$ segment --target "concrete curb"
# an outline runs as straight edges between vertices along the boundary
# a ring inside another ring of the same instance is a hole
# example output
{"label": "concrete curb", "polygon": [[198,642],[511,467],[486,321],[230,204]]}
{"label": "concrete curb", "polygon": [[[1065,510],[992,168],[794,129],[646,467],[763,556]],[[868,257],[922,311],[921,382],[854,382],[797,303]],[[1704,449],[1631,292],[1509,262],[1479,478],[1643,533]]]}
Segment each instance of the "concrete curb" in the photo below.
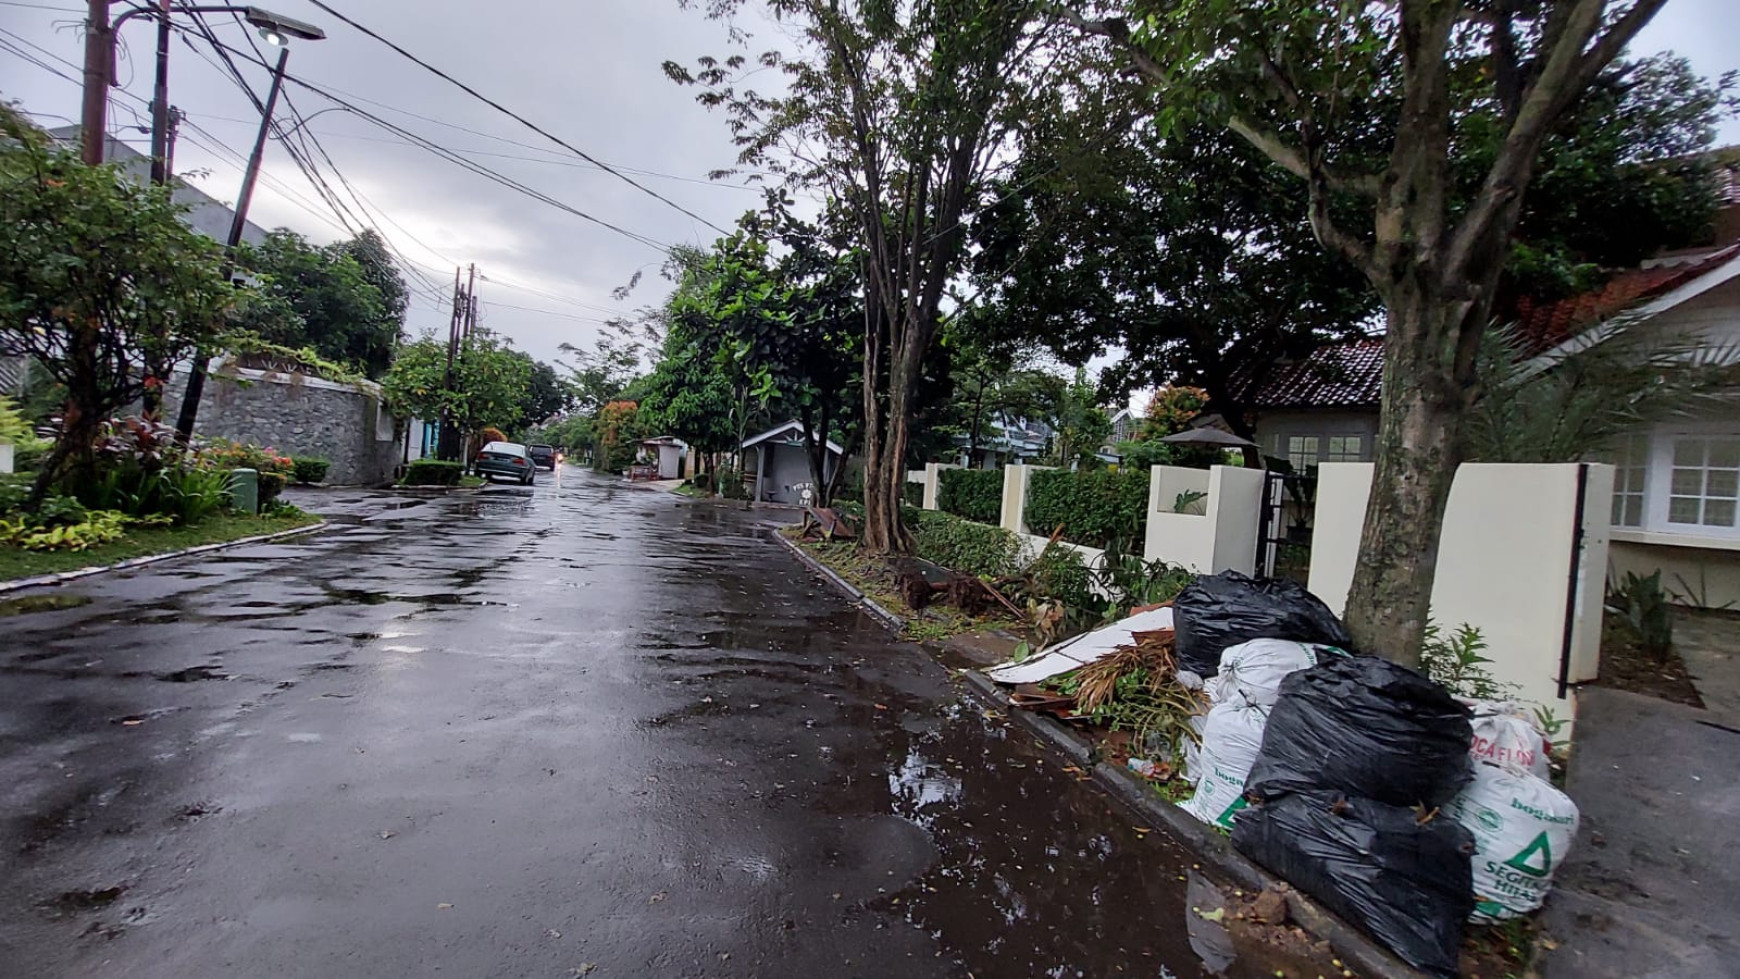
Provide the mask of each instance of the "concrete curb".
{"label": "concrete curb", "polygon": [[0,582],[0,594],[31,588],[56,585],[109,572],[128,570],[177,558],[203,554],[251,544],[262,543],[321,531],[332,526],[329,521],[323,520],[317,523],[268,534],[197,546],[161,554],[147,555],[122,561],[112,565],[90,567],[52,574]]}
{"label": "concrete curb", "polygon": [[[1145,781],[1125,769],[1095,758],[1093,744],[1060,722],[1033,711],[1013,707],[1007,694],[979,670],[961,672],[968,689],[1004,712],[1040,740],[1055,747],[1091,774],[1096,784],[1147,823],[1162,829],[1236,886],[1253,892],[1284,882],[1234,849],[1230,839],[1157,795]],[[1346,964],[1363,975],[1385,979],[1429,979],[1289,885],[1286,892],[1290,917],[1309,933],[1325,941]]]}
{"label": "concrete curb", "polygon": [[[1234,849],[1228,838],[1157,795],[1144,780],[1122,768],[1096,759],[1094,745],[1061,723],[1032,711],[1012,707],[1007,693],[979,670],[958,671],[971,693],[1000,710],[1041,741],[1059,750],[1091,775],[1099,787],[1148,824],[1162,829],[1237,887],[1254,892],[1283,882]],[[1356,929],[1328,912],[1289,885],[1286,892],[1290,917],[1306,931],[1327,942],[1344,963],[1362,975],[1382,979],[1429,979]],[[904,632],[905,620],[888,611],[776,530],[769,533],[811,570],[815,570],[898,636]]]}
{"label": "concrete curb", "polygon": [[776,530],[769,530],[770,536],[782,545],[811,570],[821,575],[897,636],[904,635],[906,620],[889,611],[847,581],[835,572],[805,552],[803,548]]}

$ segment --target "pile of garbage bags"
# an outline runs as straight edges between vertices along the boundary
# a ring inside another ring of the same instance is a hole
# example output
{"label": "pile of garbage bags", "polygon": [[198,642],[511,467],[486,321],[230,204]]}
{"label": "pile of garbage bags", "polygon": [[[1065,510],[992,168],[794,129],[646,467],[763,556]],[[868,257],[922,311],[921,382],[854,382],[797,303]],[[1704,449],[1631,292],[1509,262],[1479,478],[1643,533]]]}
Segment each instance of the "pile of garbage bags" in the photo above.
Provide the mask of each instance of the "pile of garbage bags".
{"label": "pile of garbage bags", "polygon": [[1180,666],[1202,676],[1210,707],[1200,723],[1201,745],[1185,762],[1197,792],[1183,807],[1201,820],[1230,830],[1236,848],[1377,938],[1409,964],[1434,975],[1455,975],[1464,921],[1501,921],[1539,908],[1577,830],[1577,810],[1571,800],[1547,781],[1549,745],[1523,709],[1514,704],[1460,700],[1428,677],[1387,660],[1353,654],[1345,628],[1321,601],[1298,585],[1226,573],[1198,580],[1174,602]]}

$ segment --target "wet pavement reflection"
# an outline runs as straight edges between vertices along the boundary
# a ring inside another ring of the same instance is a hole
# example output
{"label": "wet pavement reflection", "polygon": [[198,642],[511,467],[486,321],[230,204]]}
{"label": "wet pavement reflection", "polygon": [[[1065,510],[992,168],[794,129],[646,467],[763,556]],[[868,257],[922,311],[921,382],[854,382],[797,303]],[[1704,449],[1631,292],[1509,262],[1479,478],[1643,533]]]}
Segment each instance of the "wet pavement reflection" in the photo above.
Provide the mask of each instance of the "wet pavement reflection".
{"label": "wet pavement reflection", "polygon": [[764,538],[768,514],[686,501],[569,469],[535,486],[448,497],[332,491],[298,501],[333,516],[332,531],[15,597],[0,607],[0,976],[862,976],[1276,975],[1276,964],[1191,928],[1191,856],[1159,832],[1145,833],[1055,757],[955,687],[949,673],[919,648],[897,643]]}

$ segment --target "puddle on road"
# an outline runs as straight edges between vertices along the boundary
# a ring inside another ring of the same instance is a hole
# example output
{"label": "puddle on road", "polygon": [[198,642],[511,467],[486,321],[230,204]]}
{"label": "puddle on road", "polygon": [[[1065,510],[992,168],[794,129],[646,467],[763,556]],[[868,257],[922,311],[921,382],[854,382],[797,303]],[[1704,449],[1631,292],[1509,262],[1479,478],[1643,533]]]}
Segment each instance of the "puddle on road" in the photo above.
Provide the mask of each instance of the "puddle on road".
{"label": "puddle on road", "polygon": [[0,601],[0,618],[23,615],[37,612],[63,610],[91,604],[91,596],[60,593],[52,594],[24,596]]}
{"label": "puddle on road", "polygon": [[217,668],[210,666],[196,666],[176,671],[159,674],[154,678],[160,681],[176,683],[185,683],[212,680],[225,680],[232,679],[231,675],[221,672]]}

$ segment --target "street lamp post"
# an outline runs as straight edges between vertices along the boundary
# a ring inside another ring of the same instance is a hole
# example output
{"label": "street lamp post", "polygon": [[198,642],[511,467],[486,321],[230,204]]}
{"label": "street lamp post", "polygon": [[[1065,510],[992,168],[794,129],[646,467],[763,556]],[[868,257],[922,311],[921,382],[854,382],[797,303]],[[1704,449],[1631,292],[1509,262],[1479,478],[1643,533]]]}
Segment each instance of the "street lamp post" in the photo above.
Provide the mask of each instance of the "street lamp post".
{"label": "street lamp post", "polygon": [[[259,27],[262,36],[268,44],[280,47],[267,98],[263,106],[260,126],[244,171],[242,187],[238,195],[225,245],[226,253],[231,253],[240,244],[277,102],[281,91],[289,52],[287,42],[288,36],[317,41],[326,37],[320,28],[251,7],[243,8],[247,20]],[[203,346],[195,351],[179,410],[176,428],[182,439],[191,439],[197,418],[210,360],[215,352]],[[229,9],[192,7],[185,9],[195,12]]]}

